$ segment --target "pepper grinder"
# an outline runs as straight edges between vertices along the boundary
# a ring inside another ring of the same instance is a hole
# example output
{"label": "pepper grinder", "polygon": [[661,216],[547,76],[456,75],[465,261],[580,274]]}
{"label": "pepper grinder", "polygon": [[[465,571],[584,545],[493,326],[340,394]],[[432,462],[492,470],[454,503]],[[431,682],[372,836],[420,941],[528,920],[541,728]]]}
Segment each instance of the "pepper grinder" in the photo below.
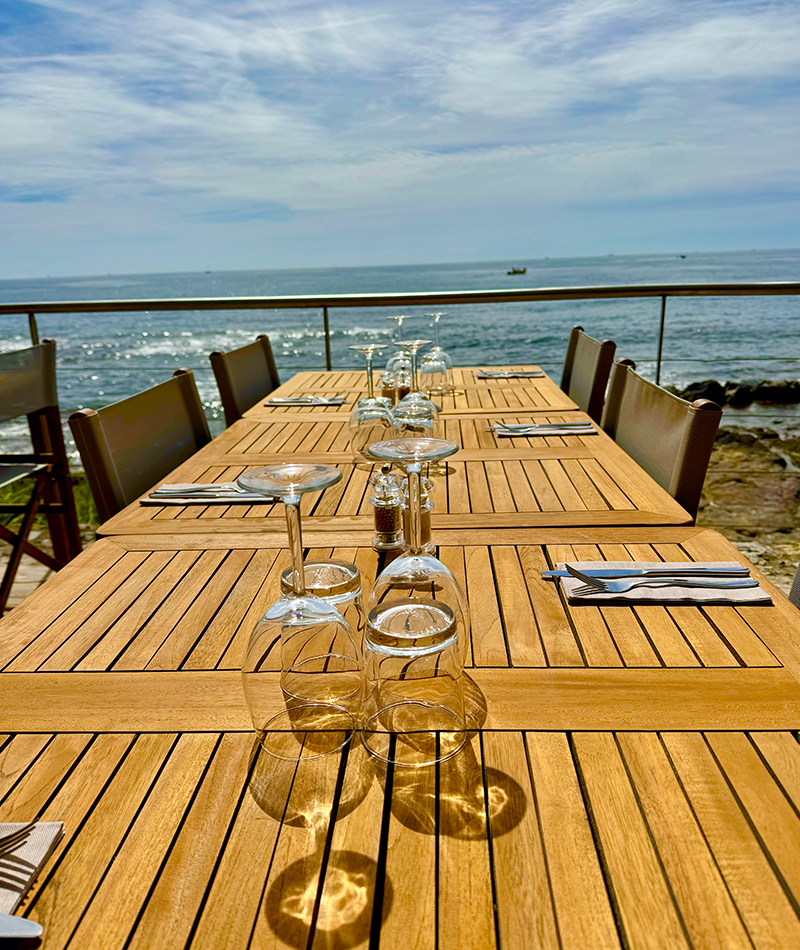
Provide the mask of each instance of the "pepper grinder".
{"label": "pepper grinder", "polygon": [[404,538],[402,524],[403,492],[401,476],[391,472],[390,464],[384,464],[379,471],[370,478],[370,483],[376,492],[369,500],[374,507],[375,535],[372,540],[372,547],[378,551],[398,551],[404,549]]}

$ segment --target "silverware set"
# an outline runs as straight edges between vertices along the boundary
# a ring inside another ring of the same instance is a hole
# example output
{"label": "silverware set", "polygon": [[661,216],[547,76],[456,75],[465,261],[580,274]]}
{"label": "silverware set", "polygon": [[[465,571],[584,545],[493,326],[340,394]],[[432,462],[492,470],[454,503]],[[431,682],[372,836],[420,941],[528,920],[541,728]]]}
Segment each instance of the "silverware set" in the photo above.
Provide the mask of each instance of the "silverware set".
{"label": "silverware set", "polygon": [[[636,577],[613,580],[581,572],[567,563],[566,568],[568,574],[582,581],[582,585],[573,589],[570,594],[579,596],[594,593],[624,593],[640,587],[653,588],[678,587],[682,588],[739,589],[757,587],[759,583],[756,579],[743,574],[726,578],[706,571],[696,569],[693,576],[687,573],[682,576],[677,576],[673,568],[668,575],[651,574],[643,572]],[[726,573],[735,574],[731,571]]]}

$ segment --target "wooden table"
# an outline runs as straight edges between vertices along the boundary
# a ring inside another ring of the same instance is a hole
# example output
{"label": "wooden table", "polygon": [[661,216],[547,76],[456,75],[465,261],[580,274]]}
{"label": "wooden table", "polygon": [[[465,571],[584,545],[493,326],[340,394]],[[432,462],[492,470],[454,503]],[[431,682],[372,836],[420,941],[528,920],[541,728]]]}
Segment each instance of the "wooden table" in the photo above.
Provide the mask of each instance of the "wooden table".
{"label": "wooden table", "polygon": [[[435,397],[445,413],[484,410],[506,411],[510,409],[533,410],[577,410],[577,405],[557,385],[549,376],[527,378],[483,380],[476,377],[474,372],[481,367],[454,369],[455,393]],[[348,418],[359,398],[366,394],[365,372],[343,371],[323,372],[299,372],[271,394],[269,398],[297,395],[330,395],[335,393],[347,396],[342,406],[314,407],[326,416],[342,416]],[[253,419],[270,418],[295,411],[297,406],[270,406],[265,399],[246,412],[245,417]],[[539,370],[537,366],[516,367],[516,369]]]}
{"label": "wooden table", "polygon": [[[463,446],[459,453],[448,460],[445,475],[435,476],[435,523],[441,527],[456,526],[687,524],[691,516],[600,429],[594,436],[500,438],[486,428],[494,421],[491,413],[447,416],[444,435]],[[232,481],[248,469],[282,461],[312,461],[335,465],[343,470],[343,479],[335,488],[303,498],[302,513],[332,530],[371,524],[369,465],[353,463],[346,420],[322,416],[323,408],[283,415],[274,421],[243,419],[234,424],[168,477],[167,482],[201,482]],[[99,528],[99,536],[139,533],[212,532],[282,530],[282,506],[143,507],[136,501]],[[589,421],[584,413],[505,413],[504,421]]]}
{"label": "wooden table", "polygon": [[[0,712],[0,820],[63,819],[68,832],[25,904],[27,914],[45,924],[45,947],[427,947],[454,948],[525,947],[792,947],[799,944],[800,809],[800,648],[796,610],[766,580],[775,604],[749,607],[569,606],[537,569],[562,559],[737,559],[727,540],[705,528],[665,527],[441,530],[441,555],[466,586],[472,614],[468,695],[472,738],[463,753],[434,769],[384,769],[360,747],[288,770],[257,753],[242,696],[238,666],[251,623],[274,597],[286,556],[279,534],[247,535],[117,537],[97,542],[0,622],[0,683],[7,698]],[[354,558],[368,581],[380,565],[363,529],[343,532],[333,550],[325,532],[307,531],[311,553]],[[275,672],[275,708],[282,706]]]}
{"label": "wooden table", "polygon": [[[345,752],[287,768],[258,749],[244,702],[239,668],[255,620],[277,598],[280,573],[289,565],[280,507],[128,508],[102,528],[110,536],[96,542],[0,622],[0,820],[62,820],[67,833],[25,901],[23,913],[44,923],[46,950],[170,948],[437,948],[441,950],[647,948],[792,948],[800,945],[800,614],[753,568],[775,602],[767,606],[575,606],[538,572],[562,560],[744,560],[718,533],[682,524],[689,517],[606,437],[496,440],[484,427],[491,419],[579,419],[573,405],[554,405],[551,380],[478,381],[466,371],[444,416],[448,434],[464,447],[438,480],[434,528],[441,558],[461,581],[470,603],[471,629],[467,652],[468,746],[452,759],[429,769],[382,768],[356,740]],[[248,468],[287,456],[337,464],[345,475],[338,486],[304,501],[308,554],[354,560],[368,586],[382,565],[371,544],[366,470],[354,467],[345,442],[346,409],[253,411],[169,477],[169,481],[230,480]],[[358,391],[362,374],[305,374],[287,388]],[[276,712],[283,708],[276,656],[266,662]]]}

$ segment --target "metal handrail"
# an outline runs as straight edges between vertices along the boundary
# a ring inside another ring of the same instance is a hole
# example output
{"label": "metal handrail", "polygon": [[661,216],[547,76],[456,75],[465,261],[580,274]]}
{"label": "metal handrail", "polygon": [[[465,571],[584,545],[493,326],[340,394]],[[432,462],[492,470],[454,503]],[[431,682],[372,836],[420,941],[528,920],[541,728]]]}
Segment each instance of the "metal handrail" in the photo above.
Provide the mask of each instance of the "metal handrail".
{"label": "metal handrail", "polygon": [[652,297],[661,299],[656,369],[656,383],[660,381],[667,297],[677,296],[741,296],[800,295],[800,281],[763,282],[619,285],[557,288],[540,288],[369,294],[300,295],[265,297],[172,298],[80,301],[50,301],[0,304],[0,314],[24,313],[28,315],[32,341],[39,342],[35,314],[51,313],[175,311],[266,309],[322,309],[325,338],[326,368],[331,369],[330,333],[328,315],[329,308],[387,307],[394,306],[439,306],[487,303],[591,299],[614,299]]}

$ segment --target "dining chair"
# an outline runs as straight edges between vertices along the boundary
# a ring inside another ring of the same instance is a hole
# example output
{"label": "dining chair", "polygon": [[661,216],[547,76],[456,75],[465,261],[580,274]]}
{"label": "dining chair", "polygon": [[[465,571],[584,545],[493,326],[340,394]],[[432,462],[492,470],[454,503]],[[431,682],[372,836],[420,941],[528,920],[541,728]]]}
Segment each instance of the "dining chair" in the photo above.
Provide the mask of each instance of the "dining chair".
{"label": "dining chair", "polygon": [[722,414],[721,408],[710,400],[700,399],[690,403],[647,380],[635,372],[635,363],[628,359],[619,359],[614,365],[602,419],[601,426],[614,440],[627,453],[664,488],[695,518],[713,445]]}
{"label": "dining chair", "polygon": [[228,352],[214,351],[209,356],[219,390],[227,427],[241,418],[246,411],[281,385],[269,340],[266,335],[262,334],[257,337],[255,342]]}
{"label": "dining chair", "polygon": [[[56,341],[45,339],[41,343],[26,349],[0,354],[0,422],[8,422],[23,415],[27,417],[32,447],[32,453],[0,453],[0,488],[6,488],[24,479],[33,479],[31,494],[26,501],[0,504],[0,514],[23,515],[18,530],[0,524],[0,537],[11,545],[11,549],[0,587],[0,614],[5,609],[22,556],[27,554],[53,570],[58,570],[81,552],[81,538],[59,411],[56,384]],[[47,520],[52,543],[52,555],[32,543],[29,538],[37,514],[43,514]]]}
{"label": "dining chair", "polygon": [[101,520],[107,520],[139,496],[210,441],[210,433],[192,372],[179,368],[172,378],[145,391],[98,410],[86,409],[71,414],[69,422]]}
{"label": "dining chair", "polygon": [[567,349],[560,388],[584,411],[595,421],[600,422],[609,375],[612,367],[616,346],[614,342],[610,340],[600,342],[586,335],[583,328],[579,325],[572,328]]}

